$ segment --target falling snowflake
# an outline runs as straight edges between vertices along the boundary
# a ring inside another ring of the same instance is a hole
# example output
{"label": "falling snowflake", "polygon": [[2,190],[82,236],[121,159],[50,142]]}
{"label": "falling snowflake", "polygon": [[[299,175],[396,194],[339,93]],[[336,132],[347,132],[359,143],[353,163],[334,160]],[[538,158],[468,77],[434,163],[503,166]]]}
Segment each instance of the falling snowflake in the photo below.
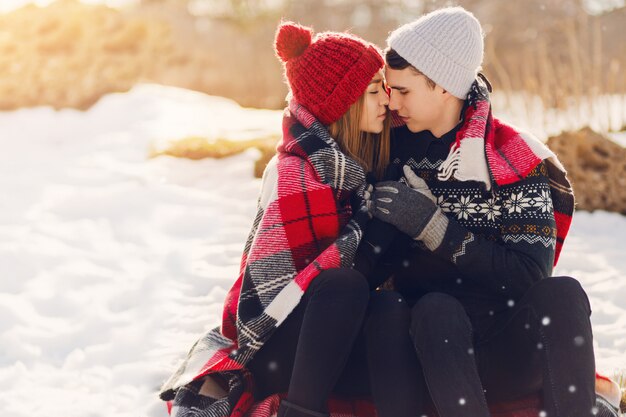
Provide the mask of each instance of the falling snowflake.
{"label": "falling snowflake", "polygon": [[542,325],[547,326],[550,324],[550,318],[547,316],[546,316],[542,318]]}
{"label": "falling snowflake", "polygon": [[464,405],[466,404],[466,400],[464,398],[460,398],[459,400],[459,404],[463,406]]}
{"label": "falling snowflake", "polygon": [[574,344],[579,347],[583,345],[585,341],[583,336],[576,336],[574,339]]}

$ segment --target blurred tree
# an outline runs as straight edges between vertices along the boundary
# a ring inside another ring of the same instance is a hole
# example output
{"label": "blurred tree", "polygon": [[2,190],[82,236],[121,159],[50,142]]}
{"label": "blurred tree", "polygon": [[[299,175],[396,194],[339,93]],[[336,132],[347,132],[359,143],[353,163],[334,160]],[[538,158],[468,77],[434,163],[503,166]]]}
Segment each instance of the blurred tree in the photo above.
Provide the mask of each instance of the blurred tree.
{"label": "blurred tree", "polygon": [[626,7],[596,16],[588,13],[591,2],[605,10],[625,0],[528,0],[517,2],[504,2],[500,0],[141,0],[143,5],[158,5],[182,9],[191,21],[185,29],[197,33],[195,43],[210,59],[211,66],[199,75],[204,85],[212,85],[218,80],[225,80],[204,89],[235,98],[244,105],[281,106],[286,90],[280,76],[280,64],[273,55],[272,44],[275,28],[281,19],[291,20],[313,27],[317,32],[326,30],[349,31],[384,47],[389,32],[425,13],[444,6],[461,5],[475,14],[481,22],[486,35],[484,71],[492,80],[495,88],[501,91],[520,91],[540,97],[548,107],[562,107],[568,105],[572,98],[624,90],[626,74],[623,70],[626,59],[626,45],[621,34],[626,17]]}
{"label": "blurred tree", "polygon": [[209,18],[224,21],[228,21],[236,24],[245,25],[255,21],[273,18],[280,15],[288,0],[140,0],[142,4],[162,4],[175,5],[185,8],[190,15],[200,18]]}

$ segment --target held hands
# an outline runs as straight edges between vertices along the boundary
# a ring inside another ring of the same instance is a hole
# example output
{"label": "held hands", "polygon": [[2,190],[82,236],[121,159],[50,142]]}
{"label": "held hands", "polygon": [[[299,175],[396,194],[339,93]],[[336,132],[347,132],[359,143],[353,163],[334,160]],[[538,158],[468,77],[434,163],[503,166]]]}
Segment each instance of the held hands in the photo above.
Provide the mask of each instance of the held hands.
{"label": "held hands", "polygon": [[369,208],[374,216],[397,227],[400,231],[414,238],[419,236],[439,209],[435,202],[435,198],[424,181],[413,172],[409,167],[405,165],[404,170],[405,176],[410,187],[397,181],[386,181],[377,183],[373,191],[366,195],[366,200]]}

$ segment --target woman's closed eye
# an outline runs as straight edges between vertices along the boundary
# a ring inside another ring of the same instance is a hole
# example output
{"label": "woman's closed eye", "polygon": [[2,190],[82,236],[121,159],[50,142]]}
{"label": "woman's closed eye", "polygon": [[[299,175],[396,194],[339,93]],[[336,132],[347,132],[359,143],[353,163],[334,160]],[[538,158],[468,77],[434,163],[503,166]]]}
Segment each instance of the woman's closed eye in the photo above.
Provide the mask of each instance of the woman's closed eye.
{"label": "woman's closed eye", "polygon": [[383,83],[381,83],[379,87],[374,90],[369,91],[370,94],[377,94],[381,92],[383,92],[387,94],[387,86]]}

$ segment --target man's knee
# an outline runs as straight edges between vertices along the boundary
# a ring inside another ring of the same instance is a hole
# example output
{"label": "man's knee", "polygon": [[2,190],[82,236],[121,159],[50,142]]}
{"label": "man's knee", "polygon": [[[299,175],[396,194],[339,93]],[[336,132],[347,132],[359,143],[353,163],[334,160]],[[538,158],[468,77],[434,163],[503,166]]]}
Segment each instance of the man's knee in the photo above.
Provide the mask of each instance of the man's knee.
{"label": "man's knee", "polygon": [[421,298],[412,309],[411,314],[411,332],[417,344],[420,340],[426,341],[429,339],[442,337],[446,338],[462,336],[466,337],[467,333],[471,331],[471,325],[468,317],[461,303],[455,298],[449,295],[441,293],[429,293]]}
{"label": "man's knee", "polygon": [[548,310],[555,310],[555,312],[561,312],[565,313],[573,308],[582,308],[591,312],[589,301],[586,293],[577,279],[566,276],[543,278],[533,286],[529,295],[532,303],[539,309],[543,311]]}

